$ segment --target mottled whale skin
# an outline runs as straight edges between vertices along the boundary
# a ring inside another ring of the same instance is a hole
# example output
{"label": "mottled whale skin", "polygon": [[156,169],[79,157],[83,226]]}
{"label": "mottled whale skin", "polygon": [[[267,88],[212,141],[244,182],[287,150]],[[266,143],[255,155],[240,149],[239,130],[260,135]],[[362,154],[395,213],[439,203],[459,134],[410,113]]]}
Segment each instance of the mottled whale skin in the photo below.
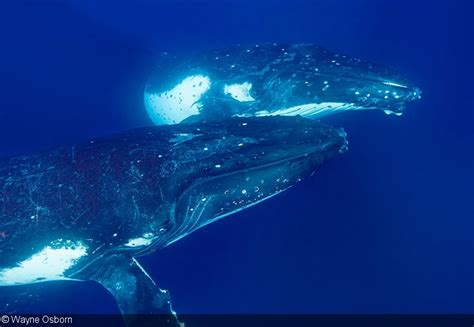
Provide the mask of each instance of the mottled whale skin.
{"label": "mottled whale skin", "polygon": [[[135,258],[163,248],[205,225],[267,199],[287,189],[313,173],[326,160],[347,149],[344,130],[299,117],[250,117],[225,120],[134,129],[114,136],[93,140],[81,145],[61,147],[36,154],[0,160],[0,286],[8,287],[52,280],[95,280],[111,292],[123,314],[162,313],[162,326],[175,326],[179,324],[171,306],[168,292],[159,288],[139,264]],[[138,318],[126,315],[128,325],[141,326]]]}
{"label": "mottled whale skin", "polygon": [[407,102],[418,99],[421,92],[395,70],[345,55],[335,53],[313,44],[263,44],[250,46],[237,46],[178,56],[167,53],[162,54],[155,69],[145,87],[144,98],[146,110],[155,124],[173,124],[191,120],[202,120],[221,119],[233,116],[299,115],[315,119],[346,110],[373,109],[380,109],[388,113],[401,114]]}

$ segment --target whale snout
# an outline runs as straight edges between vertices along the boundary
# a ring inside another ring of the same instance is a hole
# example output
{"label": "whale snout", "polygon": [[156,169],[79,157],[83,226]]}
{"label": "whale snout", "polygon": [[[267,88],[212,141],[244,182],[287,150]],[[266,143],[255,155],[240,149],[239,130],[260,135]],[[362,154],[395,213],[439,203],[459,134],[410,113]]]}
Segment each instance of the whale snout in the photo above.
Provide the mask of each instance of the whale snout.
{"label": "whale snout", "polygon": [[402,84],[398,84],[393,82],[383,82],[382,84],[383,86],[378,89],[376,95],[370,100],[368,106],[372,105],[378,108],[383,110],[386,114],[390,114],[401,115],[405,110],[408,103],[415,101],[421,98],[422,91],[419,87],[406,85]]}

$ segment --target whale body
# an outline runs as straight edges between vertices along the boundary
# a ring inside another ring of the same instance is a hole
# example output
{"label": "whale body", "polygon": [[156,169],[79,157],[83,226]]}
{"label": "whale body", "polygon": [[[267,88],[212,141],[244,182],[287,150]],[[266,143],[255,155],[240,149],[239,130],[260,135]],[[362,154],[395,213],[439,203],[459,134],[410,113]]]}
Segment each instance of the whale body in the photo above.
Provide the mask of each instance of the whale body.
{"label": "whale body", "polygon": [[242,117],[280,115],[291,116],[300,115],[304,117],[316,119],[332,114],[349,110],[380,109],[389,114],[402,114],[407,103],[420,98],[421,91],[395,70],[379,65],[341,54],[335,53],[314,44],[279,44],[275,43],[249,46],[242,45],[183,55],[162,54],[155,69],[145,87],[144,96],[145,106],[149,116],[156,125],[179,123],[185,121],[225,119],[234,116]]}
{"label": "whale body", "polygon": [[10,287],[53,280],[91,280],[99,282],[114,296],[129,325],[142,326],[135,314],[160,314],[162,326],[179,326],[167,291],[160,289],[140,265],[137,258],[165,247],[203,226],[263,201],[289,188],[313,173],[326,160],[346,150],[347,144],[343,130],[298,117],[228,118],[228,120],[135,129],[116,135],[73,146],[65,146],[39,153],[0,160],[0,287]]}

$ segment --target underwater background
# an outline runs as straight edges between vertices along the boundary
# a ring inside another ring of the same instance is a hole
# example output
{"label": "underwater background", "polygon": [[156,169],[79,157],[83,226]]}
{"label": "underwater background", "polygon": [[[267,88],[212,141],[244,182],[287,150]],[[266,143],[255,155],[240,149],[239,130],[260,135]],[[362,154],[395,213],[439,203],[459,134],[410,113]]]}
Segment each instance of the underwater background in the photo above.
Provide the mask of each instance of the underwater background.
{"label": "underwater background", "polygon": [[[197,50],[236,44],[252,44],[266,42],[315,43],[334,51],[395,67],[423,91],[422,99],[410,104],[402,117],[388,116],[377,110],[345,113],[325,118],[325,122],[344,127],[348,134],[349,151],[324,165],[316,175],[281,195],[201,229],[158,253],[139,259],[160,287],[170,290],[175,311],[183,313],[474,313],[474,147],[473,50],[474,30],[471,1],[389,1],[375,0],[327,1],[185,0],[150,1],[95,0],[31,1],[1,1],[0,8],[0,156],[33,152],[58,145],[76,143],[140,126],[151,125],[143,104],[143,89],[160,52]],[[78,283],[55,282],[0,290],[5,297],[28,293],[35,305],[18,306],[18,312],[91,313],[119,313],[114,300],[101,286],[91,282]]]}

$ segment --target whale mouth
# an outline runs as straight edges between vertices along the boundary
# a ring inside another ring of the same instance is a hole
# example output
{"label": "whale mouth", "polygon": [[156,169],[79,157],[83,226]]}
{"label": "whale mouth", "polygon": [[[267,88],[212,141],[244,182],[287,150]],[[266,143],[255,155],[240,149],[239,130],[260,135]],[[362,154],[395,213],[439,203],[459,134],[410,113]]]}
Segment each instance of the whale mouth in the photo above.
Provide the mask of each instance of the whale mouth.
{"label": "whale mouth", "polygon": [[[253,114],[258,117],[271,116],[301,116],[306,118],[317,119],[322,118],[337,113],[346,111],[376,109],[381,110],[387,114],[402,115],[406,108],[408,102],[414,101],[421,98],[421,91],[418,87],[408,88],[405,89],[401,88],[403,95],[400,91],[376,90],[374,97],[372,89],[366,88],[362,91],[351,91],[355,96],[345,96],[330,102],[312,102],[302,103],[287,107],[270,109],[258,110]],[[246,117],[245,113],[239,116]]]}
{"label": "whale mouth", "polygon": [[[175,219],[180,221],[180,228],[173,233],[176,237],[171,236],[165,247],[181,239],[196,230],[216,221],[253,206],[273,197],[290,188],[314,172],[324,159],[320,155],[319,149],[313,148],[299,154],[273,161],[266,164],[221,175],[205,178],[196,182],[182,194],[176,204],[174,214]],[[291,176],[283,176],[280,171],[289,169],[301,171]],[[347,147],[342,143],[338,152],[343,153]]]}

